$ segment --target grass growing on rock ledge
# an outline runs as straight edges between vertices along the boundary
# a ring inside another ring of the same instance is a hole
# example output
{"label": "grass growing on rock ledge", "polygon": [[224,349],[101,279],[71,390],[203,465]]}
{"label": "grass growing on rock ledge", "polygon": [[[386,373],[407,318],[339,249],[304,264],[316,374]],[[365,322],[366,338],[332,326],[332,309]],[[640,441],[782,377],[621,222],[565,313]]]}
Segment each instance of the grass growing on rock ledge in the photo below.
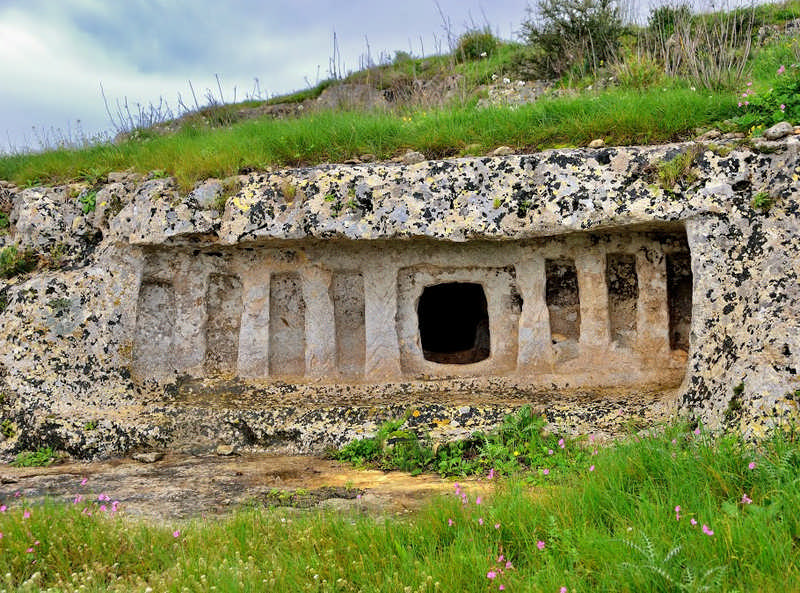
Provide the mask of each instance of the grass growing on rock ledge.
{"label": "grass growing on rock ledge", "polygon": [[654,436],[632,438],[612,446],[589,446],[592,465],[550,475],[549,481],[532,489],[516,476],[453,485],[453,494],[434,499],[425,510],[400,518],[378,518],[363,513],[319,512],[293,513],[252,507],[222,519],[201,519],[157,527],[124,516],[124,509],[104,493],[90,497],[91,483],[77,483],[74,503],[33,506],[23,496],[6,501],[0,509],[0,589],[26,591],[332,591],[443,592],[516,591],[571,592],[594,591],[795,591],[800,589],[800,441],[796,432],[779,433],[756,448],[730,436],[714,439],[701,432],[674,426]]}
{"label": "grass growing on rock ledge", "polygon": [[248,170],[343,161],[369,152],[380,159],[390,158],[409,148],[421,151],[429,158],[456,157],[468,146],[479,144],[485,151],[506,144],[524,152],[565,145],[580,146],[602,136],[607,143],[621,145],[667,142],[686,138],[694,129],[737,114],[735,93],[710,93],[681,88],[654,88],[639,92],[618,90],[590,96],[566,97],[543,101],[513,109],[500,107],[480,109],[467,107],[401,114],[372,112],[325,111],[295,119],[281,120],[262,119],[239,123],[227,128],[185,128],[175,134],[113,144],[103,144],[80,150],[63,149],[37,154],[22,154],[0,158],[0,177],[20,185],[60,183],[82,178],[88,170],[110,171],[131,168],[140,172],[165,169],[168,174],[176,177],[183,191],[189,191],[198,180],[210,177],[224,177]]}

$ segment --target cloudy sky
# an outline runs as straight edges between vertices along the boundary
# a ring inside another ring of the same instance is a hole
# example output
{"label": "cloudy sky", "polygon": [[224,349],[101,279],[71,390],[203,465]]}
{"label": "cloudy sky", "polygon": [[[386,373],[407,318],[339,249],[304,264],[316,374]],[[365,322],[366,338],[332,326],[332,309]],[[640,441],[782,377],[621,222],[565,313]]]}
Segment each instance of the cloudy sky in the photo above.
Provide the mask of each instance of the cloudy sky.
{"label": "cloudy sky", "polygon": [[254,90],[256,77],[263,95],[270,96],[304,88],[328,77],[335,30],[344,70],[357,70],[368,52],[374,61],[399,49],[419,55],[447,49],[447,30],[457,35],[472,25],[482,26],[488,23],[501,38],[512,38],[526,14],[527,0],[314,0],[275,1],[267,0],[0,0],[0,150],[37,148],[42,141],[51,142],[61,136],[78,136],[78,127],[87,135],[113,130],[100,91],[101,82],[112,109],[127,97],[128,105],[158,103],[162,97],[175,109],[179,94],[187,105],[193,104],[189,80],[201,104],[208,89],[219,95],[215,74],[220,76],[225,101],[232,101],[235,87],[238,100]]}

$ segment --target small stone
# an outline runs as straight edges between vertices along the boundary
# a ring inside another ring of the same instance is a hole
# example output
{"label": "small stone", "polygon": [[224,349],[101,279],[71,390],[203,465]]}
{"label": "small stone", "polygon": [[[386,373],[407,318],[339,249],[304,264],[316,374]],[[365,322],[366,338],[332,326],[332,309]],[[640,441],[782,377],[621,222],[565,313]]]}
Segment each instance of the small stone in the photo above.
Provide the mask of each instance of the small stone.
{"label": "small stone", "polygon": [[722,138],[726,140],[742,139],[746,137],[745,133],[739,132],[731,132],[724,134]]}
{"label": "small stone", "polygon": [[359,156],[360,161],[365,162],[373,162],[377,159],[375,155],[370,153],[366,153]]}
{"label": "small stone", "polygon": [[132,459],[139,462],[148,464],[157,462],[164,458],[165,453],[161,452],[146,452],[142,453],[137,453],[132,455]]}
{"label": "small stone", "polygon": [[235,446],[227,444],[222,444],[217,447],[215,451],[216,455],[221,456],[231,456],[236,453]]}
{"label": "small stone", "polygon": [[603,139],[599,138],[591,141],[588,145],[589,148],[601,148],[605,146],[605,143]]}
{"label": "small stone", "polygon": [[401,162],[408,165],[422,162],[426,160],[425,156],[421,153],[417,151],[407,151],[401,158]]}
{"label": "small stone", "polygon": [[515,152],[513,148],[504,145],[497,148],[491,152],[491,156],[497,157],[508,156],[514,154]]}
{"label": "small stone", "polygon": [[794,128],[788,121],[782,121],[764,131],[763,136],[766,140],[778,140],[794,133]]}
{"label": "small stone", "polygon": [[722,134],[719,130],[715,129],[711,129],[703,133],[697,137],[697,141],[708,141],[715,140],[720,138]]}

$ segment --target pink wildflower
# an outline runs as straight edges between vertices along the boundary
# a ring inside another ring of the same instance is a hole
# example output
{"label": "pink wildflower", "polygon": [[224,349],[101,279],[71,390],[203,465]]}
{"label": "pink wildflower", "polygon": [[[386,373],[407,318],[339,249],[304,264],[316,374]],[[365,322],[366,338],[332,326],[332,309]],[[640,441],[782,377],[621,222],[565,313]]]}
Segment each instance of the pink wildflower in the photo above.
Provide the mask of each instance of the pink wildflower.
{"label": "pink wildflower", "polygon": [[484,522],[483,518],[479,518],[478,521],[479,525],[483,526]]}
{"label": "pink wildflower", "polygon": [[698,523],[695,518],[691,518],[690,521],[690,522],[692,526],[696,526]]}
{"label": "pink wildflower", "polygon": [[785,111],[785,106],[786,108],[785,104],[781,104],[780,107],[781,110],[784,111]]}
{"label": "pink wildflower", "polygon": [[177,530],[172,533],[172,535],[175,539],[176,538],[180,537],[180,532],[181,531]]}
{"label": "pink wildflower", "polygon": [[78,504],[83,500],[83,496],[81,494],[77,494],[73,502],[73,504]]}
{"label": "pink wildflower", "polygon": [[31,547],[26,550],[26,553],[32,553],[34,552],[34,548],[32,547]]}
{"label": "pink wildflower", "polygon": [[755,469],[756,465],[757,464],[753,461],[748,464],[748,469],[752,470]]}
{"label": "pink wildflower", "polygon": [[563,449],[565,448],[565,442],[563,438],[560,438],[558,442],[559,447]]}
{"label": "pink wildflower", "polygon": [[589,441],[593,443],[595,439],[595,436],[592,434],[590,434],[589,437]]}
{"label": "pink wildflower", "polygon": [[554,453],[555,452],[551,449],[548,450],[548,455],[553,455]]}
{"label": "pink wildflower", "polygon": [[30,518],[31,514],[29,510],[27,509],[25,509],[23,513],[23,519],[25,519]]}
{"label": "pink wildflower", "polygon": [[480,505],[482,501],[482,498],[479,496],[478,496],[475,501],[476,506],[477,505]]}
{"label": "pink wildflower", "polygon": [[778,70],[777,73],[779,75],[783,74],[785,72],[785,68],[784,65],[781,65]]}
{"label": "pink wildflower", "polygon": [[751,504],[752,502],[752,498],[751,500],[745,492],[742,497],[742,503],[745,504]]}
{"label": "pink wildflower", "polygon": [[501,524],[500,523],[496,523],[494,526],[495,529],[500,529]]}
{"label": "pink wildflower", "polygon": [[693,431],[695,435],[700,435],[701,433],[700,428],[698,427]]}
{"label": "pink wildflower", "polygon": [[448,518],[448,526],[452,526],[454,523],[452,519],[450,518]]}
{"label": "pink wildflower", "polygon": [[497,577],[497,573],[494,571],[489,571],[486,576],[487,576],[488,579],[494,579]]}
{"label": "pink wildflower", "polygon": [[676,521],[679,521],[680,519],[680,512],[681,508],[679,505],[675,507]]}
{"label": "pink wildflower", "polygon": [[80,484],[81,486],[85,486],[88,482],[88,478],[84,477],[81,481]]}
{"label": "pink wildflower", "polygon": [[593,456],[598,454],[598,450],[596,449],[595,448],[592,452],[592,454]]}
{"label": "pink wildflower", "polygon": [[508,569],[514,568],[511,561],[507,561],[505,564],[505,568]]}
{"label": "pink wildflower", "polygon": [[593,472],[595,469],[595,465],[591,465],[589,468],[589,472]]}
{"label": "pink wildflower", "polygon": [[0,531],[0,539],[2,539],[3,535],[2,531],[1,533]]}
{"label": "pink wildflower", "polygon": [[709,536],[713,536],[715,534],[714,533],[707,525],[703,524],[702,527],[702,529],[703,533]]}
{"label": "pink wildflower", "polygon": [[505,586],[502,584],[500,584],[498,588],[498,590],[505,590]]}
{"label": "pink wildflower", "polygon": [[504,555],[501,554],[497,559],[496,562],[498,563],[502,563],[505,559]]}
{"label": "pink wildflower", "polygon": [[0,513],[5,513],[7,509],[6,505],[0,505]]}
{"label": "pink wildflower", "polygon": [[744,104],[745,106],[749,106],[749,101],[745,101]]}
{"label": "pink wildflower", "polygon": [[545,547],[545,542],[540,540],[538,540],[536,545],[539,550],[543,550]]}
{"label": "pink wildflower", "polygon": [[562,586],[559,593],[568,593],[568,591],[567,587],[563,586]]}
{"label": "pink wildflower", "polygon": [[551,472],[550,471],[548,468],[544,468],[542,471],[543,475],[547,475]]}
{"label": "pink wildflower", "polygon": [[491,468],[489,473],[487,477],[487,479],[494,479],[495,476],[495,472],[494,468]]}
{"label": "pink wildflower", "polygon": [[106,512],[107,510],[107,508],[105,504],[102,505],[101,504],[99,508],[100,512]]}
{"label": "pink wildflower", "polygon": [[740,109],[743,105],[741,101],[738,102],[738,107],[740,107]]}

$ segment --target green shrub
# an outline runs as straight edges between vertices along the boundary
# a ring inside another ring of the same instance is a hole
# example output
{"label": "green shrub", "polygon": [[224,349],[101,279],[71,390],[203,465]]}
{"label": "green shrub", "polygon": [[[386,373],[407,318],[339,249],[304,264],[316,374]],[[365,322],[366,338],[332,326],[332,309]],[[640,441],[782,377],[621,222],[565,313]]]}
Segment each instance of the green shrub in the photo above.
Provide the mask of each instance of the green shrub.
{"label": "green shrub", "polygon": [[672,36],[676,29],[676,25],[688,22],[692,16],[692,10],[689,4],[684,3],[675,5],[665,5],[650,9],[647,26],[649,33],[659,38],[667,39]]}
{"label": "green shrub", "polygon": [[743,114],[737,117],[733,121],[742,128],[747,129],[757,126],[769,126],[782,121],[787,121],[794,123],[800,123],[800,65],[793,64],[788,67],[782,65],[778,70],[772,87],[764,91],[754,90],[750,83],[741,94],[739,101],[739,106]]}
{"label": "green shrub", "polygon": [[697,174],[693,167],[701,149],[698,147],[691,147],[673,158],[659,163],[656,168],[656,176],[659,183],[660,187],[666,191],[671,191],[677,183],[683,186],[689,185],[696,180]]}
{"label": "green shrub", "polygon": [[483,58],[491,56],[497,48],[498,44],[497,38],[493,35],[488,27],[481,29],[475,29],[468,31],[460,36],[455,51],[456,60],[460,62],[477,60]]}
{"label": "green shrub", "polygon": [[[537,0],[536,6],[539,17],[535,19],[531,16],[522,23],[522,33],[529,43],[540,48],[539,61],[540,75],[547,77],[560,77],[570,71],[579,76],[596,73],[599,67],[610,60],[617,52],[623,28],[619,7],[615,0]],[[529,7],[529,16],[534,13]]]}
{"label": "green shrub", "polygon": [[9,278],[33,270],[36,265],[37,259],[34,253],[29,250],[21,251],[14,245],[9,245],[0,251],[0,277]]}
{"label": "green shrub", "polygon": [[612,67],[612,71],[618,83],[622,88],[631,89],[644,89],[658,84],[662,77],[662,68],[660,64],[649,55],[644,54],[629,54],[624,60],[616,62]]}
{"label": "green shrub", "polygon": [[0,212],[0,231],[7,230],[10,226],[10,221],[7,213],[3,212]]}
{"label": "green shrub", "polygon": [[84,215],[90,212],[94,212],[96,208],[96,201],[97,191],[92,190],[78,197],[78,201],[80,202],[82,207],[82,211]]}
{"label": "green shrub", "polygon": [[11,465],[15,467],[42,467],[50,465],[54,461],[56,457],[55,451],[49,447],[41,447],[35,451],[24,451],[17,454]]}

